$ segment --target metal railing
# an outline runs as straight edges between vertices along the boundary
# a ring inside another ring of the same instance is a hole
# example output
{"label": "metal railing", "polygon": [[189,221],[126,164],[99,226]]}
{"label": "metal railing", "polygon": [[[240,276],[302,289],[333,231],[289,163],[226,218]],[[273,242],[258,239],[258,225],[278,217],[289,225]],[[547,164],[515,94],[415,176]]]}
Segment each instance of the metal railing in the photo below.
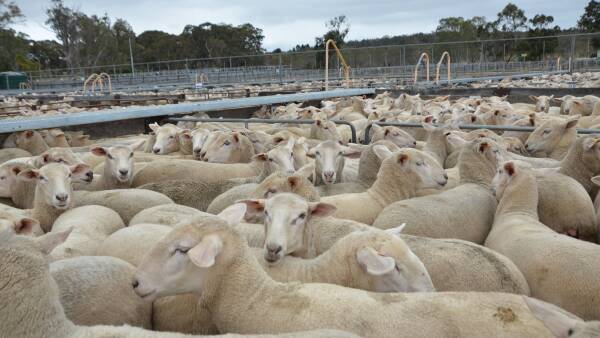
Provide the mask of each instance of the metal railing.
{"label": "metal railing", "polygon": [[[459,125],[457,129],[473,130],[486,129],[494,131],[509,131],[526,132],[530,132],[535,131],[536,127],[515,126],[509,125]],[[364,144],[369,144],[370,140],[370,132],[373,125],[386,126],[391,126],[411,128],[422,128],[422,123],[396,122],[373,122],[366,126],[364,138]],[[588,129],[582,128],[577,130],[577,134],[600,134],[600,129]],[[445,126],[447,125],[441,124],[431,124],[434,126]]]}
{"label": "metal railing", "polygon": [[[314,124],[316,120],[308,120],[302,119],[298,120],[292,119],[257,119],[253,118],[249,119],[237,118],[203,118],[185,117],[180,118],[170,118],[167,120],[175,122],[202,122],[225,123],[244,123],[246,129],[249,129],[249,124],[254,123],[277,124]],[[350,122],[337,120],[329,120],[335,124],[346,125],[350,128],[351,132],[351,143],[356,143],[357,139],[357,135],[356,128]]]}

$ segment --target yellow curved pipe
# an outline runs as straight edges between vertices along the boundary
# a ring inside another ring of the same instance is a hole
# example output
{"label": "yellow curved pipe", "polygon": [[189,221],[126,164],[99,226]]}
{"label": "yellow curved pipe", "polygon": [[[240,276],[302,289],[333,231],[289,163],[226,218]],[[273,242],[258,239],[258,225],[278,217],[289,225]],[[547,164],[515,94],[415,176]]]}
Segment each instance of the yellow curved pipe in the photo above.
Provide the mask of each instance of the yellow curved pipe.
{"label": "yellow curved pipe", "polygon": [[451,63],[451,58],[449,52],[445,51],[444,51],[438,63],[437,62],[436,73],[436,81],[435,79],[436,84],[439,83],[440,75],[440,69],[445,57],[447,57],[447,78],[448,84],[450,84],[451,76],[451,67],[450,69]]}
{"label": "yellow curved pipe", "polygon": [[423,53],[422,53],[415,67],[414,76],[414,83],[412,84],[416,84],[417,83],[418,75],[418,71],[420,66],[423,59],[424,58],[425,58],[426,64],[426,78],[428,82],[430,80],[429,67],[429,55],[425,52]]}
{"label": "yellow curved pipe", "polygon": [[325,90],[329,89],[328,85],[329,71],[329,46],[332,45],[336,51],[337,54],[342,64],[342,68],[344,72],[345,82],[346,80],[346,86],[349,86],[350,68],[346,62],[341,52],[337,46],[334,40],[328,39],[325,45],[326,56],[325,65]]}

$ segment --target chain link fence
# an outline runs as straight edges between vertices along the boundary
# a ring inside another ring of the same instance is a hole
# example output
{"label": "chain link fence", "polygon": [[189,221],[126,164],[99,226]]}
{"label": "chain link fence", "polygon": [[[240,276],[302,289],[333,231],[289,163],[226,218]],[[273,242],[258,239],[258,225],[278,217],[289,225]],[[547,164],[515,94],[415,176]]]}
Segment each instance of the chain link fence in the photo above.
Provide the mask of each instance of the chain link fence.
{"label": "chain link fence", "polygon": [[[446,51],[450,54],[452,78],[461,78],[562,70],[577,71],[592,71],[600,69],[600,63],[593,46],[600,33],[539,37],[528,37],[507,39],[416,44],[353,48],[343,48],[342,52],[351,69],[351,79],[376,82],[392,80],[399,84],[412,84],[415,66],[422,53],[427,53],[431,62],[429,66],[430,80],[434,80],[438,58]],[[181,85],[224,86],[238,84],[256,84],[304,81],[322,81],[325,76],[325,50],[311,50],[309,51],[258,55],[161,61],[142,63],[109,65],[71,69],[49,69],[27,73],[34,89],[78,89],[90,74],[103,72],[110,75],[114,88],[121,88],[144,85]],[[338,80],[342,78],[339,59],[331,50],[329,79]],[[418,73],[420,81],[425,81],[426,69],[424,64]],[[446,66],[445,62],[440,68],[441,79],[445,79]],[[356,85],[364,85],[359,80]]]}

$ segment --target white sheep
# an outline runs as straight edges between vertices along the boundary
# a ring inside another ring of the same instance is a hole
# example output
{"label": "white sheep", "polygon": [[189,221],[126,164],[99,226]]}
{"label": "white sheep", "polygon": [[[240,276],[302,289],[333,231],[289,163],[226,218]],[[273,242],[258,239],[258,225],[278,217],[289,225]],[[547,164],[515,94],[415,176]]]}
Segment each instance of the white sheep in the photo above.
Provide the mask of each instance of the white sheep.
{"label": "white sheep", "polygon": [[249,163],[255,154],[251,141],[244,135],[238,132],[228,132],[218,131],[212,133],[207,139],[200,156],[201,160],[212,163]]}
{"label": "white sheep", "polygon": [[102,176],[93,182],[89,189],[83,190],[104,190],[124,188],[129,188],[135,172],[134,151],[143,145],[145,141],[141,140],[132,145],[126,146],[100,147],[101,146],[94,147],[90,150],[94,155],[104,157],[105,159]]}
{"label": "white sheep", "polygon": [[578,115],[565,119],[548,119],[540,123],[529,136],[525,144],[525,149],[530,153],[537,157],[549,157],[553,159],[561,160],[566,154],[568,150],[577,137],[576,127],[579,119]]}
{"label": "white sheep", "polygon": [[316,180],[315,185],[319,185],[323,184],[328,185],[341,182],[345,163],[345,158],[359,158],[362,152],[362,148],[350,146],[344,146],[336,141],[325,141],[314,147],[308,151],[307,156],[315,159],[315,168]]}
{"label": "white sheep", "polygon": [[[445,336],[452,332],[467,337],[493,336],[498,337],[518,337],[547,336],[551,333],[532,314],[522,296],[492,293],[375,293],[327,284],[277,283],[267,276],[252,255],[246,243],[220,219],[215,217],[205,219],[201,222],[174,229],[147,254],[136,273],[135,290],[143,298],[149,301],[176,293],[193,292],[201,293],[200,302],[211,314],[216,327],[222,332],[289,332],[315,327],[331,327],[350,331],[365,337],[397,337],[398,332],[411,337]],[[175,270],[165,274],[165,269],[175,266]],[[260,288],[248,289],[248,285],[260,285]],[[440,315],[432,318],[431,313]],[[259,303],[256,299],[266,300]]]}
{"label": "white sheep", "polygon": [[388,205],[396,201],[410,198],[416,196],[417,189],[440,188],[447,184],[448,178],[442,167],[431,155],[415,149],[404,148],[392,153],[386,146],[377,146],[373,148],[382,161],[377,178],[372,187],[362,193],[344,194],[322,197],[321,201],[337,206],[335,217],[355,220],[367,224],[373,223],[379,213]]}
{"label": "white sheep", "polygon": [[503,164],[494,178],[493,185],[499,202],[492,229],[485,243],[486,246],[505,255],[513,261],[524,274],[530,287],[532,296],[560,306],[586,319],[600,319],[600,307],[595,296],[600,292],[600,285],[596,282],[600,277],[600,263],[596,258],[600,253],[600,247],[595,244],[577,240],[554,232],[538,220],[538,192],[535,174],[525,163],[510,161]]}

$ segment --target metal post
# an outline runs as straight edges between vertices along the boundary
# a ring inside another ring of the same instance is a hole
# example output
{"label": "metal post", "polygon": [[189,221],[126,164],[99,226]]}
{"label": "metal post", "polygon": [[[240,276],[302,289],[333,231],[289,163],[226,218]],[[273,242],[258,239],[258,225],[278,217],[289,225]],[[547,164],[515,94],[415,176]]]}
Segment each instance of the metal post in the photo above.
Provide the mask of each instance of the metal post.
{"label": "metal post", "polygon": [[129,42],[130,58],[131,66],[132,76],[136,75],[135,74],[134,64],[133,59],[132,47],[131,43],[131,39],[129,36]]}
{"label": "metal post", "polygon": [[279,82],[281,83],[283,82],[282,78],[283,74],[282,65],[282,57],[280,52],[278,56],[279,65],[278,69],[279,73]]}
{"label": "metal post", "polygon": [[542,61],[546,60],[545,59],[545,40],[543,40],[543,46],[542,44],[543,50]]}
{"label": "metal post", "polygon": [[575,36],[572,36],[571,39],[571,47],[569,65],[569,71],[571,74],[574,70],[575,51],[576,41]]}

